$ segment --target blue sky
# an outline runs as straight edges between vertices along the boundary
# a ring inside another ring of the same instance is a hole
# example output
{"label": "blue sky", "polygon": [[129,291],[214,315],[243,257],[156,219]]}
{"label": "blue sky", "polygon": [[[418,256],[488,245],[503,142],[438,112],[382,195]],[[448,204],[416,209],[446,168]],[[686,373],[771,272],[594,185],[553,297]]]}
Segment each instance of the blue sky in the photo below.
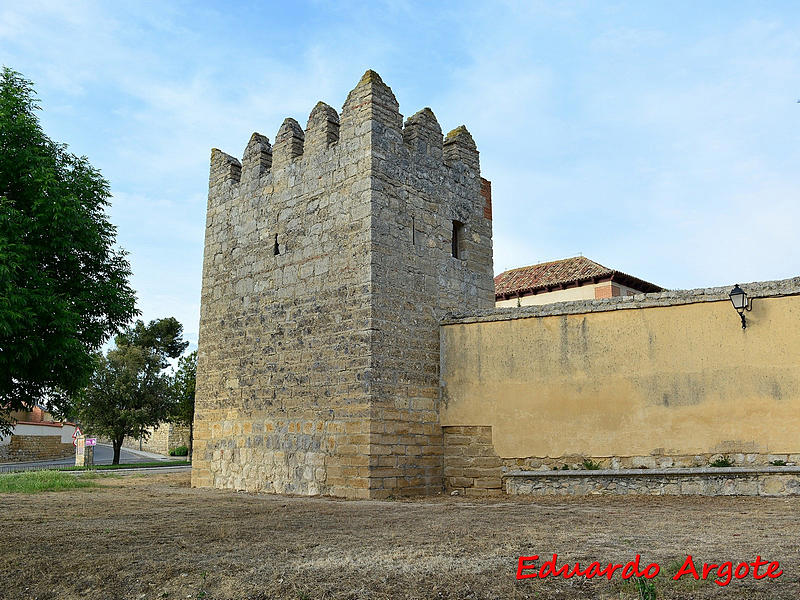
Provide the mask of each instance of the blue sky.
{"label": "blue sky", "polygon": [[482,174],[493,182],[495,271],[581,253],[603,264],[674,289],[800,276],[800,103],[800,5],[795,2],[507,2],[416,3],[412,2],[39,2],[0,1],[0,61],[34,81],[43,106],[41,117],[46,133],[92,161],[110,181],[114,197],[110,214],[122,246],[129,251],[139,303],[145,320],[172,315],[183,321],[188,338],[196,342],[209,154],[212,146],[240,156],[253,130],[273,138],[285,116],[304,123],[317,100],[339,108],[366,68],[374,68],[394,91],[405,117],[430,105],[445,131],[464,123],[472,133],[481,152]]}

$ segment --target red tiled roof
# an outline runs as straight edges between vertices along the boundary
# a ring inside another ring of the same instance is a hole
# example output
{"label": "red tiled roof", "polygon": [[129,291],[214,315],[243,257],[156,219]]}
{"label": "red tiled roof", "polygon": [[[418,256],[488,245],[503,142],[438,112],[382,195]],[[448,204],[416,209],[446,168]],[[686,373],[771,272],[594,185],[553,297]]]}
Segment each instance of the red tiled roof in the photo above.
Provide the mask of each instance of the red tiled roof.
{"label": "red tiled roof", "polygon": [[663,291],[661,287],[618,271],[610,269],[583,256],[569,258],[523,267],[506,271],[496,276],[495,281],[496,297],[515,295],[521,295],[539,290],[573,284],[593,283],[598,280],[613,280],[644,293]]}
{"label": "red tiled roof", "polygon": [[55,427],[61,428],[65,425],[75,425],[71,423],[62,422],[46,421],[16,421],[15,424],[40,426]]}

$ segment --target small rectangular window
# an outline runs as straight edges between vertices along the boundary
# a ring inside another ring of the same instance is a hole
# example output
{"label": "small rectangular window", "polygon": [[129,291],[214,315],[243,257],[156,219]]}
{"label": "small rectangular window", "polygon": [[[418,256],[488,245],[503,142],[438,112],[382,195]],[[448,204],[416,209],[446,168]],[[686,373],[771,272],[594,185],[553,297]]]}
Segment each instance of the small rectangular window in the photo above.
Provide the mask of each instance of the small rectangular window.
{"label": "small rectangular window", "polygon": [[463,237],[464,224],[458,221],[453,220],[452,239],[452,256],[456,258],[461,258],[461,248]]}

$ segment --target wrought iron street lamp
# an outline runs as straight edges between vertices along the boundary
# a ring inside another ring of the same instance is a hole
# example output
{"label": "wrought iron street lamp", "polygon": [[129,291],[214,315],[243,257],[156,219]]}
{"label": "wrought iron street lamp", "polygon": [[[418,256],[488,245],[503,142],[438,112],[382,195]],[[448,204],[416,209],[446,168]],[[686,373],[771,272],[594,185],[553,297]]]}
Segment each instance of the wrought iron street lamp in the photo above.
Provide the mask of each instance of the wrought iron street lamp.
{"label": "wrought iron street lamp", "polygon": [[745,310],[751,310],[752,306],[752,300],[748,301],[747,294],[736,284],[729,294],[730,299],[734,307],[740,315],[743,329],[746,329],[746,319],[744,313]]}

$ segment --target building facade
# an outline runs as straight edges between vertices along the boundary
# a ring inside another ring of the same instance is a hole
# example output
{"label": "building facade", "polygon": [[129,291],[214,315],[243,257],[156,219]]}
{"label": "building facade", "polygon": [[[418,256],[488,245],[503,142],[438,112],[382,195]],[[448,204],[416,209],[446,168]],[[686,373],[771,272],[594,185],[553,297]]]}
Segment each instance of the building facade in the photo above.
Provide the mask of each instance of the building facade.
{"label": "building facade", "polygon": [[617,270],[611,269],[582,256],[578,256],[507,270],[495,277],[495,295],[497,307],[509,307],[547,304],[557,302],[597,299],[664,291],[661,287]]}

